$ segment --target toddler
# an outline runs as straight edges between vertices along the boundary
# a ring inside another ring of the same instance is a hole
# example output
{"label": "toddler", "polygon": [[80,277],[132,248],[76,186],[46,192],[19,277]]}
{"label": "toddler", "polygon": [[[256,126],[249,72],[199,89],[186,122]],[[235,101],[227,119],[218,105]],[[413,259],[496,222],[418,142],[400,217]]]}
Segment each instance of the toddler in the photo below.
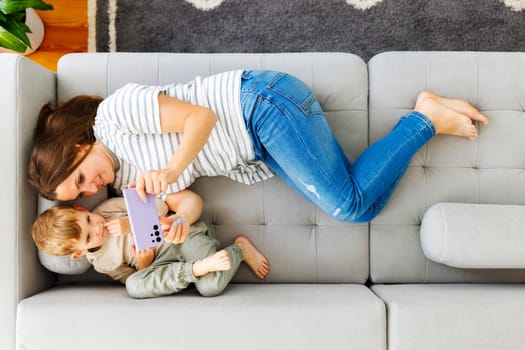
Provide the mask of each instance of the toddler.
{"label": "toddler", "polygon": [[245,236],[238,236],[232,245],[220,250],[219,242],[213,237],[205,224],[200,222],[190,226],[188,238],[181,244],[172,244],[166,232],[170,229],[169,223],[175,220],[175,216],[165,217],[169,209],[164,202],[156,199],[156,204],[160,215],[165,243],[160,246],[139,251],[135,249],[124,200],[120,197],[106,200],[91,212],[79,207],[58,206],[48,209],[38,216],[33,225],[32,236],[39,249],[51,255],[70,255],[74,260],[85,255],[96,271],[103,273],[125,284],[129,295],[136,298],[145,298],[161,296],[176,293],[188,287],[190,283],[194,283],[199,293],[204,296],[214,296],[220,294],[228,284],[243,260],[259,279],[263,279],[269,273],[269,265],[267,260]]}

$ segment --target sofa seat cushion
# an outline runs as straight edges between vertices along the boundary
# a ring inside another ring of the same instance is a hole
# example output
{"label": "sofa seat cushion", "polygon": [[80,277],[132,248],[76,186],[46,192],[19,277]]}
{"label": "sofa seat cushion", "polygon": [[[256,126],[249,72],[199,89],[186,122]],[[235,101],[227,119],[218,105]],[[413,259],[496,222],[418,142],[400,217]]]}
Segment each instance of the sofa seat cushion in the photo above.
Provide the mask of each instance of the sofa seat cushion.
{"label": "sofa seat cushion", "polygon": [[521,205],[476,204],[466,203],[437,203],[430,207],[426,212],[423,218],[420,231],[422,248],[426,257],[436,262],[459,268],[525,268],[525,206]]}
{"label": "sofa seat cushion", "polygon": [[525,285],[519,284],[462,284],[410,285],[376,285],[372,287],[373,291],[386,302],[388,313],[388,348],[410,350],[456,350],[487,349],[513,350],[525,344]]}
{"label": "sofa seat cushion", "polygon": [[68,286],[56,287],[23,300],[18,306],[17,337],[17,348],[42,350],[81,349],[195,349],[217,348],[226,349],[355,349],[384,350],[386,345],[386,314],[384,303],[363,285],[345,284],[233,284],[219,297],[207,298],[198,296],[194,290],[188,290],[178,295],[160,298],[140,300],[129,298],[123,286]]}

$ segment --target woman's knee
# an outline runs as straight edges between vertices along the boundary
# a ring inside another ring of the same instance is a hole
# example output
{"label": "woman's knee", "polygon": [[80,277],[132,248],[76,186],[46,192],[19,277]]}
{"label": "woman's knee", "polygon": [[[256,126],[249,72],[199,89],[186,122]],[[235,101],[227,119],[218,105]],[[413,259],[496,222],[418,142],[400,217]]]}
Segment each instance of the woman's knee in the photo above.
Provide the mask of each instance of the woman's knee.
{"label": "woman's knee", "polygon": [[363,223],[370,222],[382,209],[387,202],[378,201],[371,206],[367,208],[362,208],[354,207],[342,209],[338,208],[332,213],[332,217],[338,220],[342,221],[346,221],[356,223]]}
{"label": "woman's knee", "polygon": [[362,222],[362,213],[354,212],[356,211],[346,212],[342,212],[342,211],[335,214],[331,215],[336,219],[340,221],[353,222],[355,223]]}
{"label": "woman's knee", "polygon": [[337,220],[342,221],[358,223],[367,222],[367,211],[361,208],[353,207],[339,207],[332,211],[331,216]]}

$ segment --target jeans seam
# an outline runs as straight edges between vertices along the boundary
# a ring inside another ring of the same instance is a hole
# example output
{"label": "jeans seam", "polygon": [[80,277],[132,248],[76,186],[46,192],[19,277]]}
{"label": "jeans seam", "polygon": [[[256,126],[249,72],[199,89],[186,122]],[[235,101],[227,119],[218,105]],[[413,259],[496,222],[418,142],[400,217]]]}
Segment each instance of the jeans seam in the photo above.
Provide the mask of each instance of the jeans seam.
{"label": "jeans seam", "polygon": [[[305,116],[308,117],[321,114],[320,112],[316,111],[315,112],[311,111],[305,109],[303,104],[298,103],[295,99],[281,91],[280,90],[276,90],[270,87],[268,87],[269,90],[281,96],[298,108],[302,111]],[[309,101],[313,99],[316,99],[312,92],[309,93],[307,101]],[[308,104],[311,106],[313,103]]]}
{"label": "jeans seam", "polygon": [[433,135],[435,135],[436,134],[435,127],[431,120],[428,117],[421,113],[417,111],[412,111],[414,112],[410,113],[425,123],[425,124],[426,125],[421,127],[418,131],[419,132],[421,132],[425,127],[426,126],[427,127],[431,129]]}
{"label": "jeans seam", "polygon": [[[435,135],[435,129],[432,123],[427,117],[420,113],[416,111],[415,111],[411,113],[413,115],[425,123],[421,125],[415,130],[415,132],[411,135],[415,136],[416,135],[420,135],[425,129],[430,128],[432,132],[433,135]],[[380,172],[377,172],[373,179],[369,181],[367,187],[362,189],[363,193],[367,191],[370,185],[370,184],[374,182],[378,176],[377,174],[380,173]],[[402,147],[396,149],[395,153],[390,157],[392,157],[396,156],[400,151],[406,147],[407,143],[405,142]],[[413,160],[409,160],[409,166],[412,161]],[[384,167],[380,170],[383,171]]]}
{"label": "jeans seam", "polygon": [[[305,116],[319,115],[322,111],[309,111],[304,108],[304,104],[299,103],[290,95],[280,90],[274,88],[274,85],[280,80],[289,75],[286,73],[281,72],[276,76],[264,86],[265,89],[270,91],[284,98],[291,103],[301,110]],[[264,90],[257,89],[257,81],[248,88],[241,90],[241,92],[246,91],[256,93],[260,96],[264,96]],[[309,88],[310,92],[306,101],[310,101],[313,99],[319,103],[313,93]],[[313,102],[308,105],[312,106]],[[295,77],[289,76],[293,78]]]}

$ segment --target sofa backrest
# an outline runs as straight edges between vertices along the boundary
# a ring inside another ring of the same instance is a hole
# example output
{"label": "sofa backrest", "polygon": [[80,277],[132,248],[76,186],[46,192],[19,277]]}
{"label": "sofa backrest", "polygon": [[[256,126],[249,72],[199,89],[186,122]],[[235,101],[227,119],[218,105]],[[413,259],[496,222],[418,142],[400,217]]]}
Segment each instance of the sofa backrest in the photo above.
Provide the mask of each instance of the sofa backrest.
{"label": "sofa backrest", "polygon": [[429,261],[423,254],[419,238],[419,229],[423,215],[428,208],[438,202],[486,203],[493,204],[525,204],[525,139],[522,134],[525,129],[524,109],[525,105],[525,53],[423,52],[391,52],[377,55],[368,62],[370,91],[369,104],[370,142],[374,142],[388,132],[401,116],[412,110],[419,92],[429,90],[441,95],[466,99],[491,119],[488,126],[479,126],[479,138],[474,141],[448,136],[437,136],[417,153],[389,203],[370,225],[371,280],[376,283],[431,282],[525,282],[525,270],[484,270],[452,268]]}
{"label": "sofa backrest", "polygon": [[[241,185],[225,178],[200,178],[191,188],[203,197],[205,204],[202,220],[210,225],[223,245],[230,244],[236,235],[245,234],[260,248],[270,261],[271,272],[264,282],[334,282],[365,283],[369,275],[369,247],[368,224],[355,224],[339,222],[329,217],[290,189],[277,178],[252,186]],[[127,82],[161,85],[192,80],[197,75],[203,76],[234,69],[269,69],[285,71],[300,78],[313,89],[325,111],[327,118],[344,150],[352,161],[367,145],[368,110],[368,79],[366,63],[353,54],[335,53],[250,54],[186,54],[164,53],[117,53],[107,54],[97,53],[93,54],[73,54],[63,57],[58,65],[57,80],[58,101],[62,102],[78,94],[93,94],[107,96]],[[256,278],[243,266],[233,280],[239,282],[255,282]],[[72,279],[87,281],[98,278],[88,274]],[[71,277],[60,276],[61,281],[71,280]]]}

